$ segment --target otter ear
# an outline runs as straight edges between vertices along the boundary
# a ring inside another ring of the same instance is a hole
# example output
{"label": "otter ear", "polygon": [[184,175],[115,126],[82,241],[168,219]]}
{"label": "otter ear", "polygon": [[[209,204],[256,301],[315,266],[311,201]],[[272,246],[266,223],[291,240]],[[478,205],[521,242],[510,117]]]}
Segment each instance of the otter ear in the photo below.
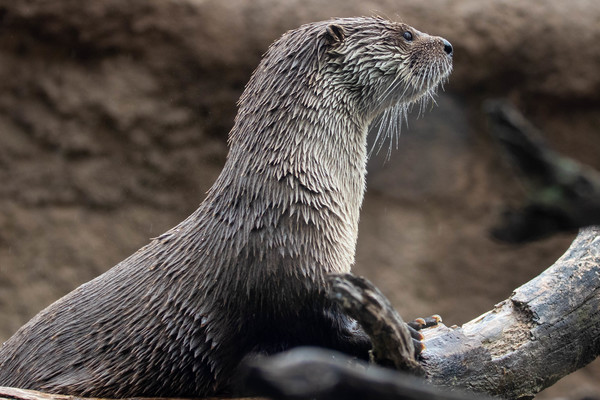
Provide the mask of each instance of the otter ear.
{"label": "otter ear", "polygon": [[325,37],[328,44],[333,45],[341,43],[345,37],[346,33],[344,29],[341,25],[335,24],[331,24],[326,27]]}

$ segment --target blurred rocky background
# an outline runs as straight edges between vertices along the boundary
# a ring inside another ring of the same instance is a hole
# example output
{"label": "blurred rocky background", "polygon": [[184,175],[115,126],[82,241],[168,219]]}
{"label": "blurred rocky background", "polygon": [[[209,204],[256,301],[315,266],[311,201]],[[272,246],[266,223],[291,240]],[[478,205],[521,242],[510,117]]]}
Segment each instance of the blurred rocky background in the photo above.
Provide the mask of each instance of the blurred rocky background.
{"label": "blurred rocky background", "polygon": [[[368,192],[363,206],[355,272],[371,279],[388,295],[406,319],[439,312],[448,325],[465,323],[510,295],[511,291],[553,263],[566,249],[574,235],[557,236],[527,245],[516,246],[494,242],[487,233],[505,204],[518,204],[524,190],[490,138],[481,106],[486,98],[507,97],[546,134],[546,139],[556,150],[600,169],[600,4],[597,0],[526,2],[515,0],[389,0],[355,1],[277,0],[107,0],[84,2],[77,0],[0,0],[0,341],[6,339],[39,310],[82,283],[98,275],[188,215],[195,209],[219,172],[227,153],[226,138],[236,112],[235,102],[267,46],[286,31],[307,22],[342,16],[378,15],[408,23],[422,31],[445,37],[454,45],[454,73],[434,106],[417,118],[413,114],[388,162],[385,149],[369,161]],[[542,396],[577,398],[600,390],[599,362],[560,381]]]}

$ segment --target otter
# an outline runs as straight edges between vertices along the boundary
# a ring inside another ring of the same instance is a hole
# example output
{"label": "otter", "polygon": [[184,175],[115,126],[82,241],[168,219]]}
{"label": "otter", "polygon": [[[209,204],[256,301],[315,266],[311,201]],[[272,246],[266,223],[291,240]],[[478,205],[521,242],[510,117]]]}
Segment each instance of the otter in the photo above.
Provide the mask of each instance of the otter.
{"label": "otter", "polygon": [[368,127],[378,115],[403,113],[409,105],[431,96],[452,70],[452,47],[446,39],[427,35],[407,25],[375,17],[335,19],[308,24],[287,33],[269,47],[242,94],[229,140],[230,149],[224,168],[198,209],[188,218],[100,276],[84,284],[46,308],[14,334],[0,349],[0,385],[87,397],[197,397],[229,395],[241,360],[253,354],[271,354],[302,345],[323,346],[366,359],[371,342],[354,320],[344,315],[326,296],[326,275],[349,272],[354,261],[360,208],[365,190]]}

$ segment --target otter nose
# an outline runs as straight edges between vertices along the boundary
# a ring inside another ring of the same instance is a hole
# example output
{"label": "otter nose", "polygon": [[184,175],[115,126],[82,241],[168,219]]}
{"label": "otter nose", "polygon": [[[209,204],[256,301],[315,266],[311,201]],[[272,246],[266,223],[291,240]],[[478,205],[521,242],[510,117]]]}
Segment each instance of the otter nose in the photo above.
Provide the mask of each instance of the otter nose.
{"label": "otter nose", "polygon": [[445,39],[442,38],[442,41],[444,46],[444,50],[448,55],[452,55],[453,51],[453,48],[450,42]]}

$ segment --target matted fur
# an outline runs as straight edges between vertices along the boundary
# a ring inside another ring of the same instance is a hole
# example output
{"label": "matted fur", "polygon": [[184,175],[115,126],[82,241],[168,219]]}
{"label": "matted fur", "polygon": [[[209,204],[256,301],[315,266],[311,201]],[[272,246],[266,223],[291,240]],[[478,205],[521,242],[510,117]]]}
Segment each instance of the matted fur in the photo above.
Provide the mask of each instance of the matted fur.
{"label": "matted fur", "polygon": [[[340,313],[324,297],[326,274],[348,272],[353,264],[361,203],[365,189],[366,137],[370,122],[387,109],[390,118],[403,114],[409,104],[430,96],[451,71],[451,59],[443,39],[426,35],[408,26],[378,18],[352,18],[308,24],[287,33],[269,48],[240,98],[238,115],[229,137],[230,151],[224,168],[202,204],[191,216],[99,277],[83,285],[39,313],[0,348],[0,385],[83,396],[108,397],[158,396],[199,397],[228,393],[238,363],[248,354],[277,352],[298,345],[320,345],[366,358],[369,340],[355,323]],[[412,41],[402,37],[405,31],[413,33]]]}

